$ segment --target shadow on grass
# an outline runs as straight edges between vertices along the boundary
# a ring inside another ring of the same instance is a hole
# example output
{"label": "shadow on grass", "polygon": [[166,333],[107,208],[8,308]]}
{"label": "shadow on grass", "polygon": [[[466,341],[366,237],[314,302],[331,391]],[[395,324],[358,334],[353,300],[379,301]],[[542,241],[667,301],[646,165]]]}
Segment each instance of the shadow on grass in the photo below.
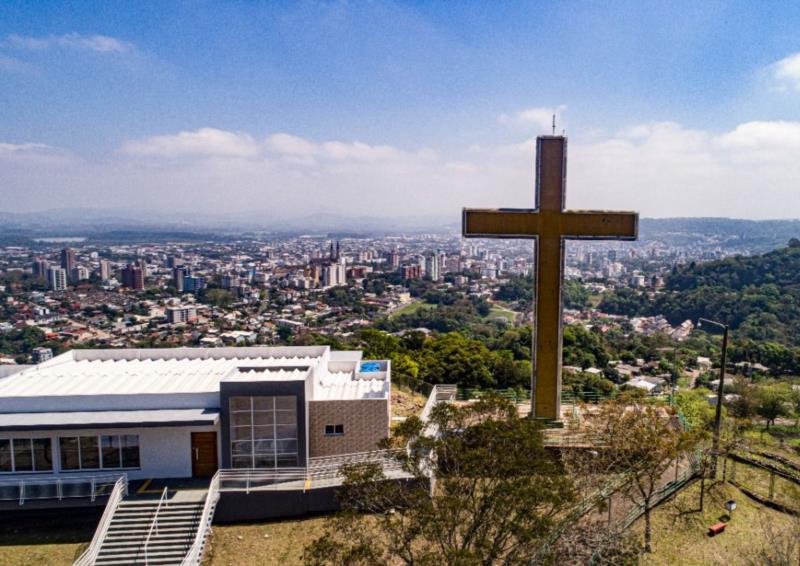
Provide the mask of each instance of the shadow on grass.
{"label": "shadow on grass", "polygon": [[56,514],[52,513],[22,514],[15,516],[6,516],[0,519],[0,547],[9,546],[32,546],[58,544],[71,544],[88,543],[94,535],[99,517],[98,513],[75,512],[65,513]]}

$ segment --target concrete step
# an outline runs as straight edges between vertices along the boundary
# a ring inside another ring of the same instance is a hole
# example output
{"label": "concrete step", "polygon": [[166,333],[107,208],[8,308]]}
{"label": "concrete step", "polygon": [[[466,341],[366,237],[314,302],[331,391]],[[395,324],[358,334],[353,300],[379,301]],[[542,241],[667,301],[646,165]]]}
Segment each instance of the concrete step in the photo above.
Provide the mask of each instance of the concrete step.
{"label": "concrete step", "polygon": [[[198,514],[202,513],[202,509],[194,509],[190,510],[176,510],[162,511],[158,513],[158,518],[165,517],[178,518],[183,517],[190,518]],[[156,516],[156,512],[134,512],[132,513],[115,513],[114,518],[119,519],[131,520],[132,519],[143,519],[152,520],[152,518]]]}
{"label": "concrete step", "polygon": [[94,562],[98,566],[157,566],[167,566],[172,565],[179,566],[182,562],[184,556],[171,555],[157,556],[150,554],[146,563],[143,554],[131,554],[125,555],[104,557],[100,557]]}
{"label": "concrete step", "polygon": [[[110,526],[119,525],[132,526],[138,524],[147,524],[148,526],[153,522],[155,515],[138,517],[114,516],[114,517]],[[172,524],[184,522],[190,523],[195,521],[199,514],[191,513],[193,514],[177,515],[163,515],[159,514],[157,520],[159,526],[163,524]]]}
{"label": "concrete step", "polygon": [[[159,546],[181,545],[193,540],[194,536],[188,533],[177,535],[151,537],[150,542],[151,548]],[[133,539],[108,539],[103,545],[103,549],[114,549],[135,547],[144,546],[145,540],[139,538]]]}
{"label": "concrete step", "polygon": [[[148,557],[173,557],[182,560],[187,552],[189,547],[184,545],[172,547],[149,547]],[[138,555],[144,557],[144,547],[132,547],[128,548],[114,549],[110,551],[102,552],[98,556],[108,558],[123,557],[128,557]]]}
{"label": "concrete step", "polygon": [[[183,526],[170,528],[159,528],[158,534],[153,533],[153,538],[158,537],[160,538],[186,536],[192,534],[196,531],[193,525],[187,525]],[[106,538],[107,541],[140,540],[146,537],[148,531],[141,532],[137,531],[135,532],[120,530],[113,532],[109,532]]]}
{"label": "concrete step", "polygon": [[[129,509],[156,509],[158,506],[158,501],[132,501],[130,502],[124,501],[119,504],[118,510],[122,511]],[[201,501],[167,501],[166,505],[161,505],[161,509],[168,509],[172,507],[197,507],[199,504],[202,508],[203,502]]]}

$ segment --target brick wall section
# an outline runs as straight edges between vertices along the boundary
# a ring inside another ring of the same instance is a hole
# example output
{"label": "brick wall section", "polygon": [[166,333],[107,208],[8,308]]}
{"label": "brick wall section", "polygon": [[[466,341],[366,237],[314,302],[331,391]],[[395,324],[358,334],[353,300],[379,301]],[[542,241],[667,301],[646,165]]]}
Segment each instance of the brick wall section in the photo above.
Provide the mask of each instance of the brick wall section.
{"label": "brick wall section", "polygon": [[[377,449],[378,442],[389,435],[389,402],[385,399],[370,399],[366,400],[309,401],[309,457],[329,456],[373,450]],[[335,425],[344,424],[344,436],[325,436],[325,425]]]}

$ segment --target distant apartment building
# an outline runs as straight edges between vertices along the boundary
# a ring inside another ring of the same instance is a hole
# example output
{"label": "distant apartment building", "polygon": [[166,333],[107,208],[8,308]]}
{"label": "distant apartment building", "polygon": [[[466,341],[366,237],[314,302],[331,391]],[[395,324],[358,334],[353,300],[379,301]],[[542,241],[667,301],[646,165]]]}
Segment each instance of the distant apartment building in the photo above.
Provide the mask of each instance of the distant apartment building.
{"label": "distant apartment building", "polygon": [[167,259],[167,267],[172,268],[178,268],[184,265],[184,259],[179,257],[172,256]]}
{"label": "distant apartment building", "polygon": [[241,283],[238,275],[226,274],[221,277],[220,283],[222,288],[228,290],[238,287]]}
{"label": "distant apartment building", "polygon": [[425,274],[426,278],[435,281],[439,281],[441,278],[441,273],[439,256],[435,254],[430,256],[425,259]]}
{"label": "distant apartment building", "polygon": [[108,281],[111,279],[112,267],[111,261],[106,259],[101,259],[99,262],[99,274],[102,281]]}
{"label": "distant apartment building", "polygon": [[129,265],[121,270],[122,286],[135,290],[144,290],[144,272],[140,266],[132,264],[128,264]]}
{"label": "distant apartment building", "polygon": [[37,364],[41,363],[53,358],[53,353],[50,348],[42,347],[38,347],[33,349],[32,354],[33,362]]}
{"label": "distant apartment building", "polygon": [[86,267],[82,266],[74,266],[70,274],[71,281],[76,283],[80,281],[88,280],[90,276],[90,272]]}
{"label": "distant apartment building", "polygon": [[189,293],[195,293],[204,289],[205,289],[206,285],[205,278],[201,276],[186,276],[183,280],[183,291]]}
{"label": "distant apartment building", "polygon": [[170,306],[165,309],[166,318],[168,323],[173,324],[187,323],[195,321],[197,318],[197,308],[194,306],[185,305],[187,306]]}
{"label": "distant apartment building", "polygon": [[403,279],[408,280],[417,280],[421,279],[422,271],[419,265],[407,265],[402,267],[402,271]]}
{"label": "distant apartment building", "polygon": [[346,273],[346,268],[343,261],[338,261],[327,266],[323,270],[323,287],[329,287],[342,286],[347,284]]}
{"label": "distant apartment building", "polygon": [[64,248],[61,252],[60,260],[61,264],[61,268],[64,269],[67,274],[71,274],[72,270],[75,266],[76,262],[75,257],[75,252],[70,248]]}
{"label": "distant apartment building", "polygon": [[172,284],[180,294],[181,293],[184,292],[184,280],[187,274],[186,268],[178,266],[173,268]]}
{"label": "distant apartment building", "polygon": [[49,267],[49,262],[41,257],[38,257],[33,260],[32,265],[32,274],[34,278],[44,279],[47,278],[47,271]]}
{"label": "distant apartment building", "polygon": [[65,291],[67,288],[67,274],[65,269],[60,267],[51,266],[48,269],[47,275],[48,287],[51,291]]}

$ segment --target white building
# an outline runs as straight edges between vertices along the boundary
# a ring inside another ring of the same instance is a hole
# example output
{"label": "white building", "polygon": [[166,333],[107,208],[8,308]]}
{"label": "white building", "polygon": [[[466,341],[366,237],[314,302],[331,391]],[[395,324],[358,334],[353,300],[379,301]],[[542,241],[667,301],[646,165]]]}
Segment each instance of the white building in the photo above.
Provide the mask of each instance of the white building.
{"label": "white building", "polygon": [[192,305],[185,305],[183,306],[168,306],[165,310],[165,315],[168,323],[173,324],[181,324],[195,321],[197,318],[197,307]]}
{"label": "white building", "polygon": [[18,479],[123,472],[131,479],[205,477],[213,475],[219,468],[273,468],[306,466],[311,458],[373,450],[390,431],[390,367],[388,361],[365,362],[358,351],[333,351],[327,346],[298,347],[190,348],[160,349],[73,350],[0,380],[0,479]]}
{"label": "white building", "polygon": [[48,288],[53,291],[63,291],[67,289],[67,274],[65,269],[60,267],[52,266],[48,268],[47,276],[48,282]]}

